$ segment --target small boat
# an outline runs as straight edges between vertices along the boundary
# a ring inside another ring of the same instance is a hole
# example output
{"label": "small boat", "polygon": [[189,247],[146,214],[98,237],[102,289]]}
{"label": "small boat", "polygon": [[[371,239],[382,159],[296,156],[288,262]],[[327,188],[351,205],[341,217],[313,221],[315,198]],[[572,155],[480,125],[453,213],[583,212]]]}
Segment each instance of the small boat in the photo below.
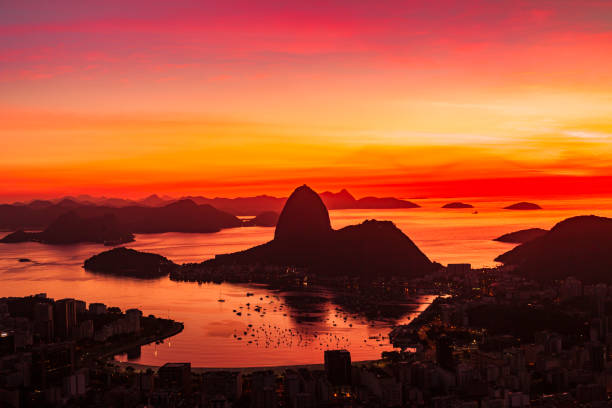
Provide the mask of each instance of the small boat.
{"label": "small boat", "polygon": [[225,299],[222,298],[222,290],[220,289],[219,293],[219,297],[218,302],[225,302]]}
{"label": "small boat", "polygon": [[18,261],[23,263],[28,262],[32,262],[31,259],[27,258],[19,258]]}
{"label": "small boat", "polygon": [[248,292],[246,294],[247,297],[254,296],[254,293]]}

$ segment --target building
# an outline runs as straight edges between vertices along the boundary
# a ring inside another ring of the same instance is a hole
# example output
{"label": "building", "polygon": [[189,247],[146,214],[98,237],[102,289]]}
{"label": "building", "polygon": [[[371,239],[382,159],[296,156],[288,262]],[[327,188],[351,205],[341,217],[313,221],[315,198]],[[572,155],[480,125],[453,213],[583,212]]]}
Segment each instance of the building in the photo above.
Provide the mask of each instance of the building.
{"label": "building", "polygon": [[37,303],[34,307],[34,318],[35,332],[39,337],[42,342],[52,342],[54,338],[54,320],[53,305],[50,303]]}
{"label": "building", "polygon": [[89,312],[94,314],[95,315],[101,315],[106,313],[106,309],[107,309],[106,305],[102,303],[91,303],[89,306]]}
{"label": "building", "polygon": [[351,385],[352,381],[351,370],[352,370],[350,353],[346,350],[326,350],[324,353],[324,364],[328,379],[332,385],[338,386],[345,385]]}
{"label": "building", "polygon": [[167,363],[158,369],[158,373],[159,381],[158,388],[171,391],[187,393],[191,392],[191,363]]}
{"label": "building", "polygon": [[453,346],[452,341],[449,337],[445,336],[441,336],[436,342],[436,358],[438,365],[448,370],[453,370],[454,366],[453,351]]}
{"label": "building", "polygon": [[76,312],[76,305],[74,299],[63,299],[55,302],[53,309],[53,316],[55,336],[61,339],[68,339],[72,336],[74,329],[77,325]]}

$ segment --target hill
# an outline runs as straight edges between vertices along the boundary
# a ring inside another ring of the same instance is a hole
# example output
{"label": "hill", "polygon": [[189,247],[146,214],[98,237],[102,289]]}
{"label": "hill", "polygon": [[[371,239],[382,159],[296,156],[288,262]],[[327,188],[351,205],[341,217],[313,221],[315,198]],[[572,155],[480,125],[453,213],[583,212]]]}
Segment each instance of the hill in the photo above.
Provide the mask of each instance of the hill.
{"label": "hill", "polygon": [[474,206],[470,204],[459,202],[452,202],[444,205],[440,208],[449,209],[457,209],[470,208],[474,208]]}
{"label": "hill", "polygon": [[243,225],[248,226],[275,227],[278,221],[279,213],[272,211],[267,211],[262,213],[251,219],[245,221]]}
{"label": "hill", "polygon": [[419,205],[409,201],[399,199],[392,197],[385,197],[381,198],[375,197],[365,197],[357,200],[357,208],[362,209],[387,209],[410,208],[420,208]]}
{"label": "hill", "polygon": [[84,268],[89,271],[103,273],[142,278],[155,278],[167,275],[173,270],[179,266],[161,255],[141,252],[123,247],[119,247],[93,256],[84,261]]}
{"label": "hill", "polygon": [[44,229],[61,216],[71,211],[81,218],[90,218],[111,215],[116,218],[118,224],[124,229],[133,233],[193,232],[216,232],[225,228],[239,227],[243,224],[237,217],[206,204],[200,205],[191,200],[179,200],[163,206],[158,207],[139,205],[132,205],[121,207],[104,206],[93,204],[81,204],[69,199],[50,205],[42,205],[38,203],[34,206],[0,205],[0,228],[13,230],[24,229]]}
{"label": "hill", "polygon": [[279,218],[274,239],[267,243],[241,252],[216,256],[214,260],[204,261],[203,266],[218,267],[235,264],[244,265],[262,264],[267,265],[306,267],[313,272],[334,275],[360,276],[369,280],[385,276],[398,276],[409,277],[422,276],[432,269],[433,265],[430,261],[407,236],[390,221],[367,220],[361,224],[349,226],[336,231],[331,228],[328,211],[320,197],[309,186],[304,185],[296,189],[289,198]]}
{"label": "hill", "polygon": [[320,194],[320,198],[328,209],[352,209],[357,208],[357,200],[345,189],[343,189],[337,193],[326,191]]}
{"label": "hill", "polygon": [[527,202],[520,202],[505,207],[502,209],[515,210],[538,210],[543,208],[538,205],[538,204]]}
{"label": "hill", "polygon": [[124,243],[133,241],[134,237],[131,233],[120,225],[115,217],[111,214],[87,218],[83,218],[71,211],[59,217],[41,232],[25,232],[21,230],[8,235],[1,240],[2,243],[15,243],[31,241],[49,244],[71,244],[83,242],[108,243]]}
{"label": "hill", "polygon": [[518,271],[535,279],[546,281],[550,280],[563,279],[569,276],[574,276],[587,283],[605,282],[612,283],[612,223],[612,219],[590,215],[570,218],[560,222],[544,235],[540,237],[522,244],[496,258],[496,261],[509,265],[515,265]]}
{"label": "hill", "polygon": [[509,243],[524,243],[540,237],[546,234],[549,231],[544,229],[538,228],[531,228],[508,233],[494,239],[494,241]]}

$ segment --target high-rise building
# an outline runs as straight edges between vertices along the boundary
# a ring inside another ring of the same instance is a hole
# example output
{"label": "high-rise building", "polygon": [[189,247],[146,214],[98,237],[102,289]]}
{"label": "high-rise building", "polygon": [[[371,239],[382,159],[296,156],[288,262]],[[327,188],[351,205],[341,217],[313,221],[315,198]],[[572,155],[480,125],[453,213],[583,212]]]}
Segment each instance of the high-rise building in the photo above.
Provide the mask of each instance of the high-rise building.
{"label": "high-rise building", "polygon": [[77,324],[75,299],[63,299],[55,302],[54,307],[54,322],[55,336],[61,339],[70,339]]}
{"label": "high-rise building", "polygon": [[171,390],[177,392],[182,392],[187,393],[191,391],[191,363],[167,363],[158,369],[159,384],[159,389]]}
{"label": "high-rise building", "polygon": [[44,302],[46,303],[37,303],[34,307],[34,322],[36,333],[40,338],[42,342],[52,342],[54,338],[54,320],[53,305],[50,303]]}
{"label": "high-rise building", "polygon": [[453,348],[452,341],[449,337],[442,335],[436,342],[436,359],[438,364],[443,368],[450,370],[454,369]]}
{"label": "high-rise building", "polygon": [[346,350],[326,350],[324,353],[324,358],[325,368],[328,379],[332,385],[340,386],[341,385],[352,385],[351,366],[351,360],[350,353]]}

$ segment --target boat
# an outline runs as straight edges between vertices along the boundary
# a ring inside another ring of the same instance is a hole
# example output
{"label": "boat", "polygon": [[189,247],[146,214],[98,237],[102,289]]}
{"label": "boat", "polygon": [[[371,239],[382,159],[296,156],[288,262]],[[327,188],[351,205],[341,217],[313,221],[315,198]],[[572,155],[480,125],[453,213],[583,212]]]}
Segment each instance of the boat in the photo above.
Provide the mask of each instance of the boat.
{"label": "boat", "polygon": [[18,261],[23,263],[28,262],[32,262],[31,259],[27,258],[19,258]]}
{"label": "boat", "polygon": [[220,288],[220,292],[218,302],[225,302],[225,299],[222,298],[222,291]]}

